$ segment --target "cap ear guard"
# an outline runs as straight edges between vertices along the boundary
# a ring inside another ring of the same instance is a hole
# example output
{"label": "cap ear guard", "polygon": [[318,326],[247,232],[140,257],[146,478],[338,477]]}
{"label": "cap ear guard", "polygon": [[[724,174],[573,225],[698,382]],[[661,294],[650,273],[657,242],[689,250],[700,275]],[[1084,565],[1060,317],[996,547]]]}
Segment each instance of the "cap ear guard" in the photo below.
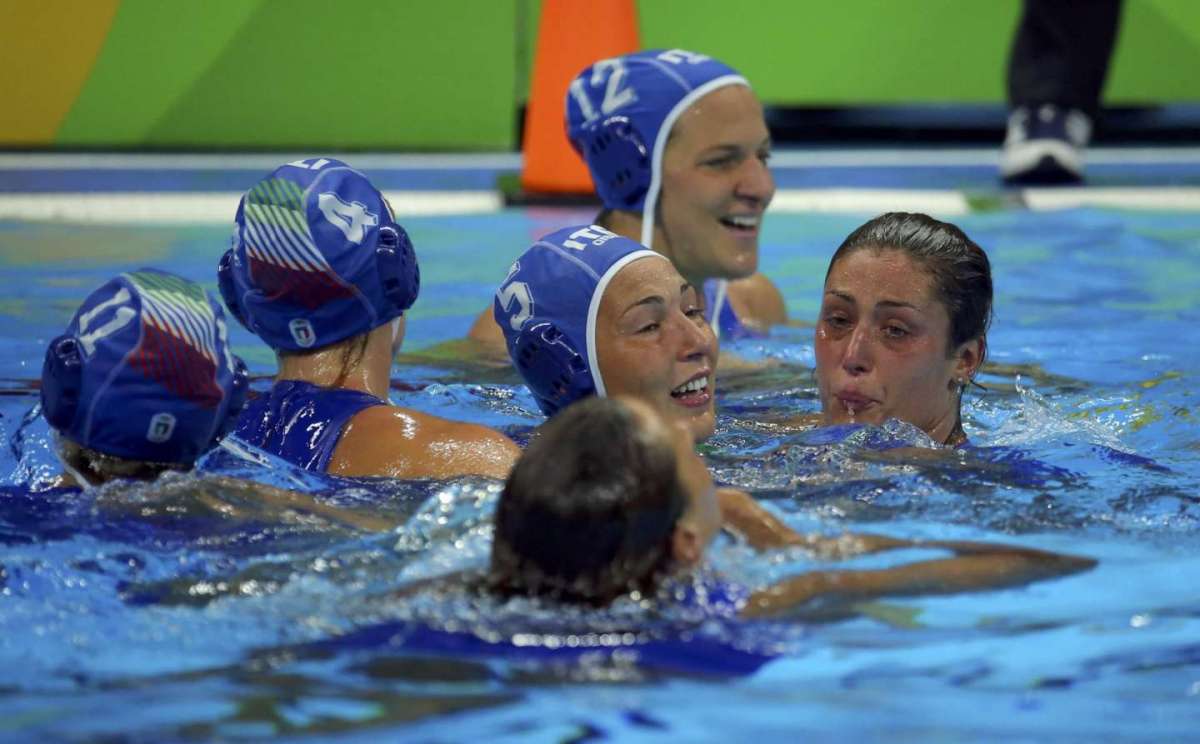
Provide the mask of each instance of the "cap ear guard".
{"label": "cap ear guard", "polygon": [[229,386],[223,421],[216,428],[217,433],[210,446],[214,445],[223,437],[235,428],[241,412],[244,408],[247,402],[250,380],[247,366],[241,358],[231,354],[232,362],[232,379]]}
{"label": "cap ear guard", "polygon": [[649,189],[652,179],[651,156],[643,138],[627,116],[611,116],[583,136],[577,146],[588,165],[599,193],[606,206],[613,208],[634,209],[639,205]]}
{"label": "cap ear guard", "polygon": [[46,351],[41,382],[41,399],[44,417],[53,428],[60,430],[69,428],[73,422],[78,408],[81,389],[83,364],[78,342],[72,335],[61,335],[52,340]]}
{"label": "cap ear guard", "polygon": [[381,287],[384,295],[400,312],[404,312],[414,304],[419,294],[420,282],[419,268],[411,241],[406,232],[399,224],[393,224],[379,227],[376,248],[376,258]]}
{"label": "cap ear guard", "polygon": [[511,357],[545,415],[550,416],[576,400],[596,394],[595,385],[586,360],[556,325],[547,320],[524,327],[514,340]]}
{"label": "cap ear guard", "polygon": [[219,292],[226,307],[234,318],[244,327],[250,329],[240,304],[235,277],[235,269],[232,265],[235,260],[234,249],[229,249],[222,256],[218,265],[217,275]]}
{"label": "cap ear guard", "polygon": [[249,375],[247,366],[241,358],[235,355],[231,355],[233,360],[233,377],[231,382],[227,407],[227,416],[231,419],[236,418],[246,404],[249,385]]}

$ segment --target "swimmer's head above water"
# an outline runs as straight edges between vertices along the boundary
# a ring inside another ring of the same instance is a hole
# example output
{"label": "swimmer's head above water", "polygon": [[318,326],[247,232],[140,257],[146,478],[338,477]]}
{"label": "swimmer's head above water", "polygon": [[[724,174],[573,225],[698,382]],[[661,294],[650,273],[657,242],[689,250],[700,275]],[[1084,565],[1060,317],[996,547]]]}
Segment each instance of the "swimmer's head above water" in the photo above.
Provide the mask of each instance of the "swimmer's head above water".
{"label": "swimmer's head above water", "polygon": [[771,145],[761,106],[744,77],[730,67],[705,55],[676,49],[645,51],[599,61],[580,72],[568,87],[567,122],[569,140],[586,161],[605,210],[596,221],[670,257],[682,275],[697,283],[709,278],[743,278],[756,272],[761,217],[774,194],[774,184],[766,163]]}
{"label": "swimmer's head above water", "polygon": [[815,338],[818,387],[825,423],[857,422],[878,423],[892,417],[917,425],[937,441],[956,444],[965,440],[960,413],[962,393],[981,367],[986,354],[993,293],[990,263],[984,251],[957,227],[922,214],[888,213],[869,221],[849,235],[831,258]]}
{"label": "swimmer's head above water", "polygon": [[[670,424],[638,399],[591,399],[577,403],[554,417],[527,449],[510,474],[496,510],[492,553],[486,584],[500,597],[526,596],[601,607],[624,595],[652,597],[665,577],[700,564],[715,533],[721,528],[728,503],[718,496],[706,468],[694,452],[689,434],[680,426]],[[738,613],[745,616],[783,615],[818,600],[818,611],[825,619],[852,614],[854,605],[881,595],[940,594],[1014,586],[1085,570],[1096,564],[1090,559],[1001,544],[953,541],[912,541],[879,536],[850,534],[829,540],[814,535],[790,543],[838,559],[871,552],[916,547],[951,552],[949,557],[863,570],[816,571],[795,575],[751,592],[721,583],[712,586],[733,601]]]}
{"label": "swimmer's head above water", "polygon": [[494,318],[503,331],[510,356],[544,413],[551,415],[568,404],[588,396],[626,395],[639,398],[657,409],[669,421],[683,423],[697,441],[711,436],[714,426],[714,399],[717,340],[704,318],[701,297],[665,257],[596,225],[564,228],[537,241],[513,264],[493,303]]}
{"label": "swimmer's head above water", "polygon": [[223,310],[201,287],[178,276],[151,268],[119,275],[93,292],[76,312],[64,334],[51,341],[46,353],[42,376],[41,400],[46,421],[58,432],[60,458],[81,486],[118,477],[147,478],[167,469],[185,469],[222,434],[244,404],[247,382],[246,365],[230,351]]}
{"label": "swimmer's head above water", "polygon": [[241,416],[236,430],[240,438],[303,467],[348,476],[407,478],[446,477],[462,474],[505,476],[520,451],[509,439],[487,427],[452,421],[390,404],[389,396],[393,360],[405,333],[404,313],[418,299],[419,271],[414,248],[381,192],[363,175],[338,160],[314,158],[285,164],[247,191],[239,205],[231,247],[218,264],[219,285],[230,312],[276,351],[278,370],[269,394],[254,401]]}
{"label": "swimmer's head above water", "polygon": [[401,317],[416,300],[419,290],[419,270],[411,242],[382,194],[366,177],[339,160],[314,158],[285,164],[250,188],[239,204],[230,248],[222,257],[218,270],[220,290],[230,311],[244,325],[280,353],[307,353],[356,337]]}
{"label": "swimmer's head above water", "polygon": [[676,567],[698,563],[721,522],[711,476],[693,450],[689,432],[664,421],[655,410],[637,399],[590,399],[576,403],[552,419],[528,447],[509,476],[495,515],[495,531],[488,584],[498,594],[536,596],[600,606],[631,592],[653,594],[657,581]]}

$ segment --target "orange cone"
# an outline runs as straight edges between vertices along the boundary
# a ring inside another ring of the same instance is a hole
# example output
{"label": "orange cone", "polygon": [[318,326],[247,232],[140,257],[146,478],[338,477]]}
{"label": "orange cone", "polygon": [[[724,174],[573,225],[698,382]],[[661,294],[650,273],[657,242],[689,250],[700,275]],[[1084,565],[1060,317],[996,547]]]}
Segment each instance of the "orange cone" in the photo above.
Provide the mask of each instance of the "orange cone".
{"label": "orange cone", "polygon": [[639,47],[635,1],[631,0],[543,0],[529,100],[526,112],[522,148],[524,159],[521,186],[526,193],[587,194],[593,192],[590,176],[585,163],[572,148],[565,132],[565,103],[568,86],[576,74],[595,61],[636,51]]}

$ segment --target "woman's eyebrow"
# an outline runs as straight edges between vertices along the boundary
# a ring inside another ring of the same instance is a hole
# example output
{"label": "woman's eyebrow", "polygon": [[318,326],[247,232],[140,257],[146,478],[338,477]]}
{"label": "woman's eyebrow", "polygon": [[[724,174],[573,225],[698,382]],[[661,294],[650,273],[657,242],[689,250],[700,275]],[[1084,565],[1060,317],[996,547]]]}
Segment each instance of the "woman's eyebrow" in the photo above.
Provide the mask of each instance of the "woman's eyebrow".
{"label": "woman's eyebrow", "polygon": [[770,149],[774,145],[769,135],[758,143],[740,143],[736,142],[720,143],[708,147],[701,151],[701,157],[710,157],[720,155],[739,155],[751,151],[758,151],[764,149]]}
{"label": "woman's eyebrow", "polygon": [[717,156],[740,155],[749,149],[736,143],[723,143],[708,147],[700,152],[700,157],[705,158]]}
{"label": "woman's eyebrow", "polygon": [[876,305],[876,307],[887,308],[906,308],[919,311],[922,309],[921,308],[911,303],[897,300],[881,300]]}
{"label": "woman's eyebrow", "polygon": [[[921,307],[909,302],[898,300],[885,299],[878,301],[875,305],[876,308],[892,309],[893,308],[903,308],[921,311]],[[826,295],[831,295],[851,304],[857,304],[854,296],[846,292],[835,289],[826,290]]]}
{"label": "woman's eyebrow", "polygon": [[643,306],[652,305],[660,305],[664,306],[667,304],[665,298],[660,295],[650,295],[632,303],[626,307],[622,314],[626,313]]}

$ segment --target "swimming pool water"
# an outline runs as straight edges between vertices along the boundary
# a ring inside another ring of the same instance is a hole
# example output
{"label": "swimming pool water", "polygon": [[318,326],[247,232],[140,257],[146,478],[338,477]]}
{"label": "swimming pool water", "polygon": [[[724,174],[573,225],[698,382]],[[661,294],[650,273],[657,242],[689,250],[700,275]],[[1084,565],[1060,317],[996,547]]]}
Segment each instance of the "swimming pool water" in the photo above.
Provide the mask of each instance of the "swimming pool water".
{"label": "swimming pool water", "polygon": [[[1040,213],[1013,210],[974,214],[959,221],[994,261],[997,297],[984,390],[970,393],[966,414],[972,448],[935,454],[922,434],[902,425],[804,430],[789,419],[816,411],[811,330],[828,255],[860,219],[842,215],[775,215],[766,222],[761,267],[778,282],[799,325],[722,351],[767,363],[760,371],[719,380],[719,433],[703,450],[721,480],[748,488],[796,528],[1006,541],[1100,558],[1094,572],[1014,590],[871,602],[853,619],[750,623],[624,606],[583,614],[531,605],[500,606],[461,593],[411,589],[423,578],[486,564],[496,483],[472,479],[436,484],[308,483],[329,500],[405,523],[390,533],[364,535],[310,514],[283,513],[226,492],[199,498],[189,477],[176,477],[154,490],[121,487],[93,495],[27,491],[56,471],[44,422],[31,416],[43,350],[86,293],[116,272],[150,264],[169,268],[215,289],[213,270],[227,238],[226,228],[109,227],[0,223],[2,430],[0,537],[0,738],[35,740],[160,740],[287,738],[557,741],[612,737],[628,740],[722,741],[754,738],[928,741],[1193,739],[1200,720],[1200,406],[1200,214],[1082,210]],[[410,315],[406,352],[461,336],[517,253],[535,237],[589,213],[533,209],[406,221],[422,262],[423,294]],[[540,420],[531,399],[508,370],[482,370],[429,354],[394,370],[395,402],[524,434]],[[712,551],[714,568],[753,586],[824,564],[794,551],[759,556],[729,540]],[[238,327],[234,347],[259,375],[273,372],[273,355]],[[927,557],[929,551],[907,551],[832,565],[865,567]]]}

